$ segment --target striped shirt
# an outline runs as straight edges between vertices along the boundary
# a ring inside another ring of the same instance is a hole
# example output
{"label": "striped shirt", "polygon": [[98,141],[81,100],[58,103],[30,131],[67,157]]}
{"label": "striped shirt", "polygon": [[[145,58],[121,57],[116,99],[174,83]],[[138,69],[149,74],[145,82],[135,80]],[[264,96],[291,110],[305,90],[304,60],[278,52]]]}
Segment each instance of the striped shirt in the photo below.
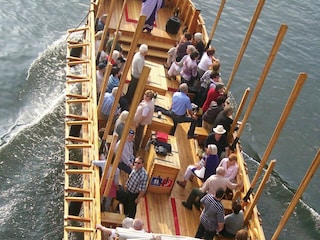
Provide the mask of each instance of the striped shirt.
{"label": "striped shirt", "polygon": [[218,227],[218,223],[224,223],[224,208],[220,201],[216,200],[212,194],[207,194],[199,201],[204,205],[204,209],[202,212],[200,216],[200,221],[201,223],[207,231],[215,231]]}
{"label": "striped shirt", "polygon": [[129,177],[126,184],[128,191],[132,193],[139,193],[143,191],[146,191],[147,185],[148,176],[146,170],[143,168],[141,168],[138,170],[133,169],[129,176]]}

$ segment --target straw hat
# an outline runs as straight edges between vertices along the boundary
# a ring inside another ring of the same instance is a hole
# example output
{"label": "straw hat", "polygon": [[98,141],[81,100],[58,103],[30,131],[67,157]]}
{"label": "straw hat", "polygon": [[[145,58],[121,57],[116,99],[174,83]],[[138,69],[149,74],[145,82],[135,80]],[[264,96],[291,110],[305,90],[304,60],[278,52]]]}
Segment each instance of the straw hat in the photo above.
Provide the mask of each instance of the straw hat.
{"label": "straw hat", "polygon": [[222,134],[221,135],[225,133],[226,131],[223,126],[224,125],[217,125],[214,129],[213,127],[213,131],[218,134]]}

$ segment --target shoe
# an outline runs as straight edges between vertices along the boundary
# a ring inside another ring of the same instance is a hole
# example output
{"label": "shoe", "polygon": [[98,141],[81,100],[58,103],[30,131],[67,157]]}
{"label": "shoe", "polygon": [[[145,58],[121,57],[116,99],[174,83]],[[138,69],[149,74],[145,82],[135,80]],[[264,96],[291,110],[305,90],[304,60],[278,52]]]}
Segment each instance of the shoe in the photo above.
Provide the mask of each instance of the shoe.
{"label": "shoe", "polygon": [[169,69],[169,66],[167,64],[163,64],[164,68]]}
{"label": "shoe", "polygon": [[192,210],[192,205],[190,206],[186,201],[182,201],[182,205],[186,208],[190,210]]}
{"label": "shoe", "polygon": [[186,186],[186,183],[182,181],[178,180],[177,179],[177,184],[183,188],[187,187]]}

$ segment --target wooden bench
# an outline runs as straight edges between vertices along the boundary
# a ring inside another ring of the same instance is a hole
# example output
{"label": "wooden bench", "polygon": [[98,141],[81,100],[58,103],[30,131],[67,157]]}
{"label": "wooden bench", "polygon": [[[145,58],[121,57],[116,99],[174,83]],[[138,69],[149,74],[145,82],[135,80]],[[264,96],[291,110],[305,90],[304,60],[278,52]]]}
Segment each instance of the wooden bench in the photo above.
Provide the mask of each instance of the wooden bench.
{"label": "wooden bench", "polygon": [[112,212],[102,212],[101,215],[101,223],[106,226],[110,226],[115,227],[122,226],[122,222],[125,217],[125,214]]}
{"label": "wooden bench", "polygon": [[209,133],[208,132],[205,128],[201,127],[196,127],[195,131],[195,135],[197,135],[196,139],[197,139],[199,144],[202,145],[203,145]]}

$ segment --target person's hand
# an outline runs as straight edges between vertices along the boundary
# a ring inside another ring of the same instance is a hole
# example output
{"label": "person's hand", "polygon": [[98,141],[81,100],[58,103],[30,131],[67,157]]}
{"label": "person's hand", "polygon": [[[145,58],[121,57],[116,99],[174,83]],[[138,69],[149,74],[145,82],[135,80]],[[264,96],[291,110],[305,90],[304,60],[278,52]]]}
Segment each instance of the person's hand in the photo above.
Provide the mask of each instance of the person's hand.
{"label": "person's hand", "polygon": [[96,226],[96,230],[97,229],[101,230],[102,229],[102,225],[101,224],[97,224]]}
{"label": "person's hand", "polygon": [[139,202],[139,198],[136,198],[135,201],[136,204],[140,203]]}

